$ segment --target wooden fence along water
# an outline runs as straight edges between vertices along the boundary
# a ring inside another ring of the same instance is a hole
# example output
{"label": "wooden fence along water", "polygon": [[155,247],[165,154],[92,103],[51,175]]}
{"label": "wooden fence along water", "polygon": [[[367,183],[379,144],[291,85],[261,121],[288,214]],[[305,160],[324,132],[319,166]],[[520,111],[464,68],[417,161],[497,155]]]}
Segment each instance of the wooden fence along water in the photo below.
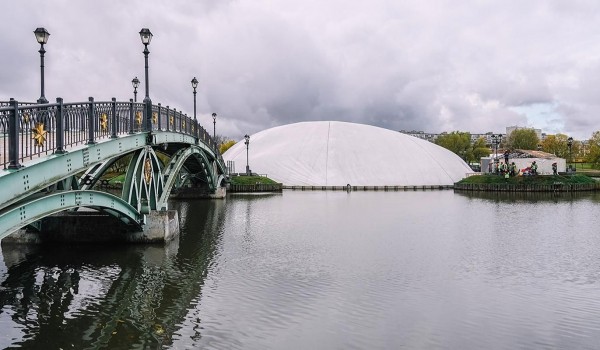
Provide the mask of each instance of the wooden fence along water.
{"label": "wooden fence along water", "polygon": [[282,192],[282,184],[230,184],[226,192],[233,193],[239,193],[272,192]]}
{"label": "wooden fence along water", "polygon": [[252,184],[254,185],[229,184],[228,193],[257,192],[282,192],[283,190],[302,191],[404,191],[427,190],[445,190],[452,189],[462,191],[512,192],[564,192],[587,191],[596,191],[600,190],[600,182],[592,184],[567,184],[559,183],[543,185],[541,184],[460,184],[437,186],[438,185],[420,186],[293,186],[278,184]]}
{"label": "wooden fence along water", "polygon": [[422,185],[418,186],[283,186],[283,189],[289,190],[312,191],[328,191],[326,190],[335,191],[396,191],[419,190],[437,190],[452,189],[453,186],[449,185]]}
{"label": "wooden fence along water", "polygon": [[405,186],[294,186],[278,184],[258,184],[252,185],[230,184],[228,190],[229,193],[253,192],[282,192],[283,190],[302,191],[403,191],[426,190],[442,190],[453,189],[452,185]]}
{"label": "wooden fence along water", "polygon": [[573,184],[556,183],[552,184],[454,184],[454,189],[461,191],[483,191],[506,192],[565,192],[588,191],[595,191],[600,190],[600,183]]}

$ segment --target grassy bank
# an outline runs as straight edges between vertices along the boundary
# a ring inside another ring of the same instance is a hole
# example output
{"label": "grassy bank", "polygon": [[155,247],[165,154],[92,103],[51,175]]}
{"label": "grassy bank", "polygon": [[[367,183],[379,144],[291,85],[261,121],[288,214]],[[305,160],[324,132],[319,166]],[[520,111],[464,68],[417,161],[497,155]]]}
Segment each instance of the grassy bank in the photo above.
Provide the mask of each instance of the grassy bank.
{"label": "grassy bank", "polygon": [[553,175],[522,176],[511,177],[507,179],[501,176],[495,175],[483,175],[471,176],[460,181],[456,184],[514,184],[533,185],[537,184],[542,185],[549,185],[558,183],[567,184],[589,184],[596,183],[595,179],[585,175],[578,174],[569,176]]}
{"label": "grassy bank", "polygon": [[231,182],[230,183],[234,185],[245,185],[266,184],[278,184],[275,181],[263,176],[231,176],[230,178]]}

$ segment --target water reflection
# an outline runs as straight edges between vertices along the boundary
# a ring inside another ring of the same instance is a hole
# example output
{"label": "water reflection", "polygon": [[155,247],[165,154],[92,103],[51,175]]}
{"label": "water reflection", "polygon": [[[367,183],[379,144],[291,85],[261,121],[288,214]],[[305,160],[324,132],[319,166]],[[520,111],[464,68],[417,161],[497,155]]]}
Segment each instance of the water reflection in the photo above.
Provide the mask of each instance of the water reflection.
{"label": "water reflection", "polygon": [[556,203],[561,202],[566,202],[585,199],[600,203],[600,192],[589,192],[585,191],[577,192],[512,192],[460,191],[456,191],[455,194],[459,196],[471,199],[481,199],[498,202],[524,202],[528,203],[547,202],[552,202]]}
{"label": "water reflection", "polygon": [[189,303],[199,295],[212,260],[217,252],[223,221],[224,201],[199,201],[179,204],[182,214],[182,235],[165,246],[132,245],[116,246],[94,246],[90,245],[56,246],[1,245],[5,267],[0,277],[0,302],[3,306],[0,316],[0,326],[6,336],[0,340],[0,347],[19,346],[32,349],[42,344],[48,348],[144,348],[170,344],[172,335],[185,316]]}
{"label": "water reflection", "polygon": [[600,340],[600,234],[599,195],[590,193],[552,195],[542,194],[517,194],[455,193],[448,191],[366,192],[296,192],[270,196],[229,196],[226,201],[178,203],[183,231],[178,240],[167,246],[91,247],[87,246],[19,248],[2,246],[5,268],[0,269],[0,324],[6,336],[0,340],[0,346],[91,348],[313,349],[469,349],[596,348]]}

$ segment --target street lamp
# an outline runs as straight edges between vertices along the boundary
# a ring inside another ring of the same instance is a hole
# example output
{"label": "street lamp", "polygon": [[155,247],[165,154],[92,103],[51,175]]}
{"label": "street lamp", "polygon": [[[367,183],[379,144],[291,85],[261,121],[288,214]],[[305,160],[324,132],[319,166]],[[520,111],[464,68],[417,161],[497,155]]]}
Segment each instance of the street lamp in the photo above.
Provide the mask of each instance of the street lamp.
{"label": "street lamp", "polygon": [[40,104],[48,103],[48,101],[45,97],[44,88],[44,56],[45,52],[44,46],[47,42],[50,34],[45,28],[41,27],[42,28],[37,28],[34,32],[37,41],[41,46],[39,51],[40,55],[40,59],[41,65],[40,63],[41,73],[41,93],[40,97],[37,102]]}
{"label": "street lamp", "polygon": [[[498,160],[498,146],[500,142],[501,138],[501,134],[492,134],[491,136],[493,148],[494,148],[494,155],[493,159],[494,163],[499,163]],[[498,166],[498,164],[495,165]]]}
{"label": "street lamp", "polygon": [[[573,139],[574,138],[570,137],[567,139],[567,143],[569,150],[569,162],[572,163],[572,151]],[[569,170],[571,167],[571,165],[569,165]]]}
{"label": "street lamp", "polygon": [[251,174],[249,166],[248,149],[249,147],[250,137],[247,133],[244,137],[245,138],[245,142],[247,153],[247,161],[246,170],[246,174],[249,175]]}
{"label": "street lamp", "polygon": [[149,53],[148,46],[150,43],[153,36],[148,28],[142,28],[140,32],[139,32],[141,40],[145,48],[143,52],[145,57],[145,96],[144,100],[146,116],[146,131],[151,131],[152,127],[151,114],[152,116],[152,107],[151,100],[149,96],[149,86],[148,63],[148,55]]}
{"label": "street lamp", "polygon": [[493,134],[492,137],[492,143],[494,147],[494,156],[496,159],[497,155],[497,152],[498,146],[500,142],[501,136],[500,134]]}
{"label": "street lamp", "polygon": [[134,89],[134,102],[137,102],[137,89],[139,86],[140,82],[136,75],[132,81],[132,85]]}
{"label": "street lamp", "polygon": [[197,132],[197,125],[196,106],[196,100],[198,81],[195,76],[191,81],[191,84],[193,88],[194,104],[194,121],[196,125],[195,129]]}
{"label": "street lamp", "polygon": [[217,115],[216,113],[212,113],[213,123],[213,140],[214,138],[216,143],[216,119]]}

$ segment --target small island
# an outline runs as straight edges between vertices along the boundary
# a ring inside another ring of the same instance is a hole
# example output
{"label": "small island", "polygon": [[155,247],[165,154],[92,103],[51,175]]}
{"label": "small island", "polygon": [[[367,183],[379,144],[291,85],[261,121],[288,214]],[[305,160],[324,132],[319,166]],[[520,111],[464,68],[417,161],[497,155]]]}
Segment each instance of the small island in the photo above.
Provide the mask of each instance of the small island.
{"label": "small island", "polygon": [[275,181],[265,176],[240,174],[233,174],[230,177],[230,182],[228,186],[228,192],[232,193],[247,192],[282,192],[282,184]]}
{"label": "small island", "polygon": [[505,177],[497,175],[489,175],[484,174],[470,176],[454,184],[454,189],[462,191],[487,191],[510,192],[562,192],[585,191],[595,191],[600,189],[600,182],[589,176],[580,174],[570,175],[542,175]]}

